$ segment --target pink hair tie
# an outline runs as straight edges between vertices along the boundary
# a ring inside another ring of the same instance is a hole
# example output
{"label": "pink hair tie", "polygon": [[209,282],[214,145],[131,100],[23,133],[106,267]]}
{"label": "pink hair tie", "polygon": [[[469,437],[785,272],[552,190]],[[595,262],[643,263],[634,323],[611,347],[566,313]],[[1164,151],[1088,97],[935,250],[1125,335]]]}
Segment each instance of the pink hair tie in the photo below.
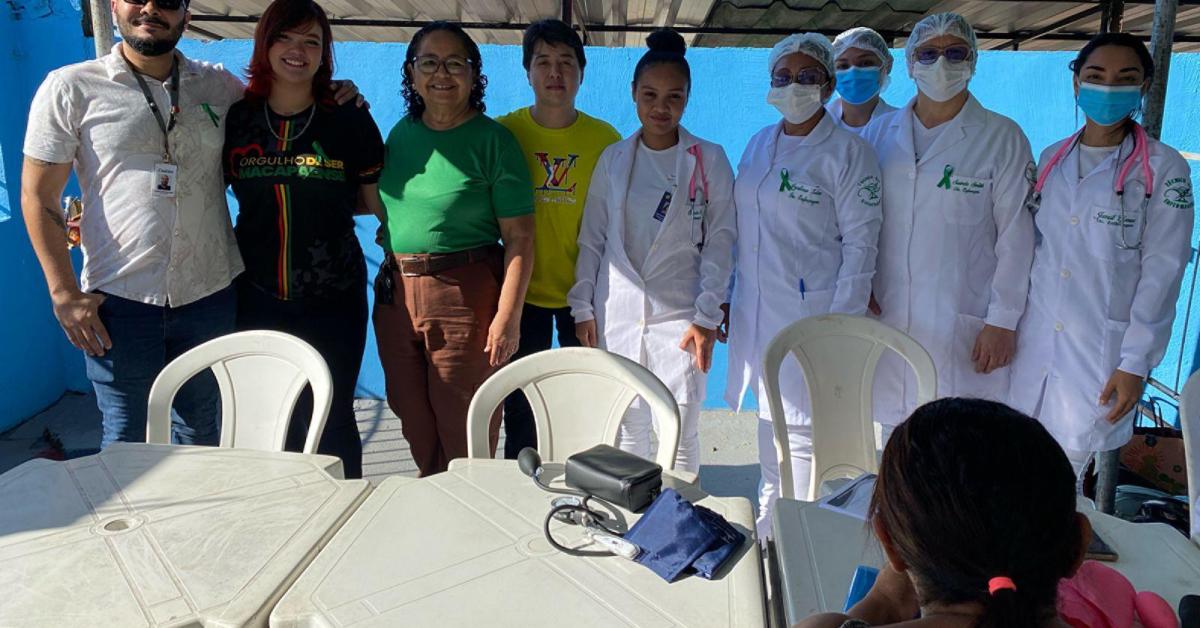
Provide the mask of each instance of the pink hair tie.
{"label": "pink hair tie", "polygon": [[995,595],[997,591],[1005,589],[1016,591],[1017,587],[1011,578],[1001,576],[992,578],[988,582],[989,595]]}

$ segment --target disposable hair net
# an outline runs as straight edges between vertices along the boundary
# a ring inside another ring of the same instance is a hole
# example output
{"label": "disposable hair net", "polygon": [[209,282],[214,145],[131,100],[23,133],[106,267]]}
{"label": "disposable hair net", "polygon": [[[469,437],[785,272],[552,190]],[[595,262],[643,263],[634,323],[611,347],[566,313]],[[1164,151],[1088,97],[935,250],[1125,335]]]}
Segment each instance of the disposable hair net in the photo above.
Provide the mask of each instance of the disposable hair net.
{"label": "disposable hair net", "polygon": [[826,37],[817,33],[796,33],[788,36],[776,44],[771,51],[768,64],[768,72],[772,72],[780,59],[788,55],[799,52],[808,55],[822,65],[828,76],[834,76],[834,57],[832,45]]}
{"label": "disposable hair net", "polygon": [[930,15],[921,20],[916,24],[907,40],[905,48],[906,63],[911,75],[911,69],[916,63],[915,53],[918,48],[930,40],[938,37],[947,35],[959,38],[966,42],[972,51],[970,66],[973,74],[976,67],[978,56],[978,46],[974,29],[964,17],[955,13],[946,12]]}
{"label": "disposable hair net", "polygon": [[866,27],[856,27],[840,33],[833,41],[833,51],[835,62],[847,49],[854,48],[869,51],[875,53],[882,63],[881,73],[883,74],[881,91],[886,88],[890,81],[890,72],[893,60],[888,44],[880,34],[874,30]]}

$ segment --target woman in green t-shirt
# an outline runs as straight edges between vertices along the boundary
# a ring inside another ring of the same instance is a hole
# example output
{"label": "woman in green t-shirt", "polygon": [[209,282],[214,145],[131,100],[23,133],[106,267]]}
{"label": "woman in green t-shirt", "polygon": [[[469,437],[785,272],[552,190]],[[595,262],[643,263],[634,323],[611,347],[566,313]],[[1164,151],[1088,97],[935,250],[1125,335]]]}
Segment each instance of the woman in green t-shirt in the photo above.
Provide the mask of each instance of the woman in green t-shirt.
{"label": "woman in green t-shirt", "polygon": [[[386,212],[383,245],[387,253],[376,282],[376,305],[373,316],[390,408],[400,417],[404,434],[422,477],[445,470],[450,460],[467,454],[466,415],[473,393],[490,374],[517,351],[522,304],[532,269],[534,223],[532,183],[517,141],[508,130],[484,114],[483,94],[487,83],[478,47],[457,24],[437,21],[417,31],[408,47],[403,68],[403,91],[408,113],[389,133],[380,189]],[[497,444],[500,415],[491,425],[491,447]]]}

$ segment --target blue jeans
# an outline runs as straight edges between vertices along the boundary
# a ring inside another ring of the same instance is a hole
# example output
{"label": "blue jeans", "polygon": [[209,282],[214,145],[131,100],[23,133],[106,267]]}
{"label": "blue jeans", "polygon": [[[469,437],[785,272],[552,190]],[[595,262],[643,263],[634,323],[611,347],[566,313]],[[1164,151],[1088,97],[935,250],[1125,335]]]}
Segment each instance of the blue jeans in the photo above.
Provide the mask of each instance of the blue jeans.
{"label": "blue jeans", "polygon": [[[96,391],[98,407],[103,417],[102,449],[115,441],[145,442],[149,390],[160,371],[171,361],[191,348],[235,330],[236,298],[234,288],[228,287],[198,301],[179,307],[151,305],[107,294],[99,309],[99,316],[112,341],[112,347],[103,356],[86,358],[86,372]],[[172,441],[178,444],[216,445],[219,441],[220,403],[219,389],[211,371],[205,370],[188,381],[175,397],[172,418]]]}

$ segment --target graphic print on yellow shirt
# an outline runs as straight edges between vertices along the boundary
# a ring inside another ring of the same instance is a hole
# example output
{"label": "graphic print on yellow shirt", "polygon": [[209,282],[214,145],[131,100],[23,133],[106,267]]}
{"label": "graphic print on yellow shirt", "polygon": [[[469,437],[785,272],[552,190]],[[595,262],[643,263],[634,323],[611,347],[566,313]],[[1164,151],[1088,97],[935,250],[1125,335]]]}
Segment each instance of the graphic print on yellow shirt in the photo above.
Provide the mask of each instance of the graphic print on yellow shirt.
{"label": "graphic print on yellow shirt", "polygon": [[574,265],[578,253],[577,240],[583,211],[593,170],[603,149],[622,138],[611,125],[580,112],[575,122],[566,128],[551,129],[540,126],[533,119],[528,108],[522,108],[496,119],[513,133],[520,145],[528,166],[534,186],[535,218],[536,229],[534,267],[525,302],[544,308],[566,308],[566,295],[574,281]]}
{"label": "graphic print on yellow shirt", "polygon": [[564,156],[555,156],[545,152],[536,152],[535,155],[544,172],[544,180],[541,185],[535,188],[535,203],[575,204],[577,200],[576,196],[577,182],[568,178],[578,161],[579,154],[568,154]]}

